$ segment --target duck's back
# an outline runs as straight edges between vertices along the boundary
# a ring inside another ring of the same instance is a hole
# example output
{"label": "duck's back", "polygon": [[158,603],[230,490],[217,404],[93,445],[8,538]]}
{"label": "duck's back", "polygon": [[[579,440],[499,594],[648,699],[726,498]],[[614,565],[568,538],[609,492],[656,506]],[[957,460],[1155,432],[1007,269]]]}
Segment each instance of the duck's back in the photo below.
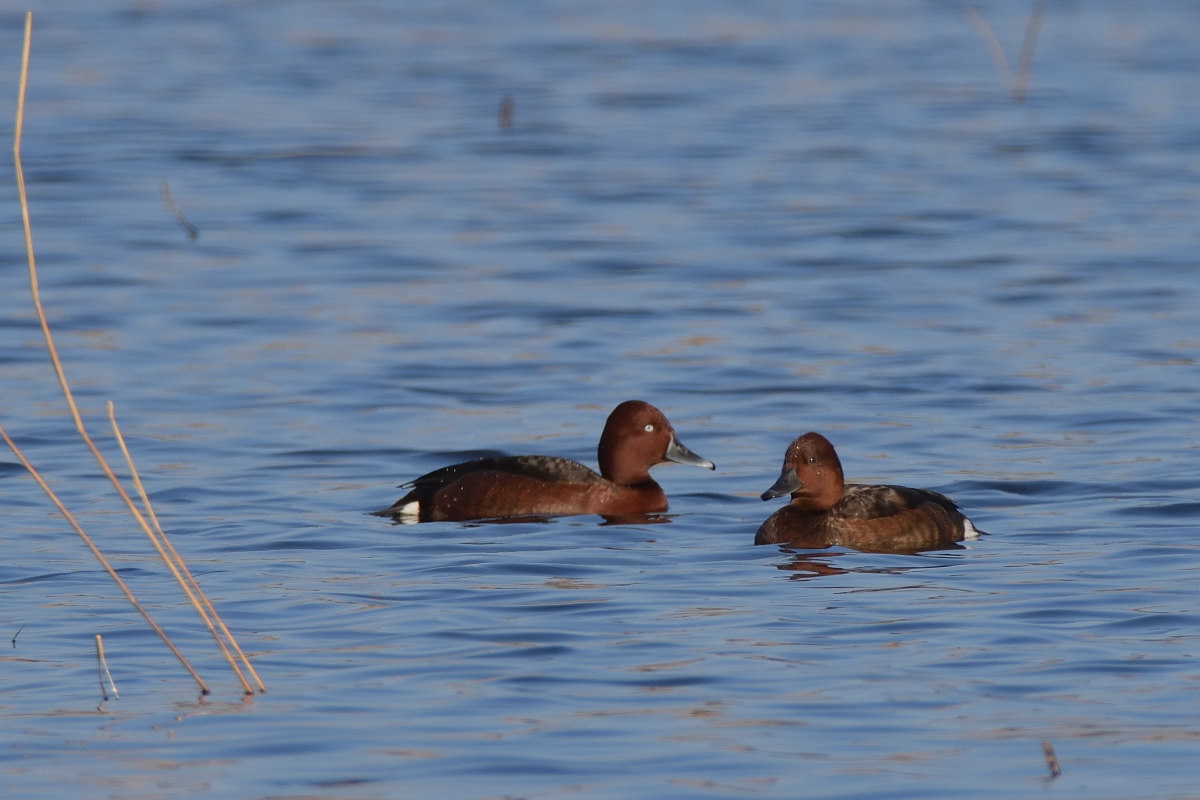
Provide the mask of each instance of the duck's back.
{"label": "duck's back", "polygon": [[401,488],[412,488],[416,491],[436,491],[452,484],[468,473],[477,472],[496,472],[527,477],[538,481],[586,484],[605,481],[599,474],[580,463],[569,459],[549,456],[526,455],[522,456],[504,456],[483,458],[439,468],[402,485]]}
{"label": "duck's back", "polygon": [[[535,455],[485,458],[443,467],[421,476],[402,486],[411,490],[389,508],[377,514],[426,521],[464,520],[524,516],[549,516],[562,514],[601,513],[619,496],[630,493],[641,494],[636,490],[618,486],[584,465],[569,459]],[[650,496],[644,503],[649,508],[636,510],[657,511],[666,504],[658,485],[651,482],[644,491]]]}

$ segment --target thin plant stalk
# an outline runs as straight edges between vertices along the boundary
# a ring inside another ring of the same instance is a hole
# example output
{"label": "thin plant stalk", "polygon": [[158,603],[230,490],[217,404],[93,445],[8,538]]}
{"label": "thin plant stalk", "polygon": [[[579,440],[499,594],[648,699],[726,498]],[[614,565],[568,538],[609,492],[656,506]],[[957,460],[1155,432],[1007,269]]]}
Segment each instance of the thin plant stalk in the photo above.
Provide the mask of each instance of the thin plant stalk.
{"label": "thin plant stalk", "polygon": [[102,701],[108,701],[109,695],[105,682],[107,679],[107,687],[111,688],[111,692],[113,699],[119,699],[119,693],[108,667],[105,655],[102,637],[99,633],[95,635],[100,686]]}
{"label": "thin plant stalk", "polygon": [[65,375],[41,300],[24,177],[20,155],[32,20],[32,12],[27,12],[25,38],[19,89],[13,148],[15,176],[18,190],[26,250],[31,297],[51,362],[77,432],[126,505],[134,514],[143,528],[147,526],[87,431]]}
{"label": "thin plant stalk", "polygon": [[986,46],[1003,84],[1011,89],[1013,82],[1013,74],[1003,47],[991,27],[978,11],[972,7],[967,9],[967,14]]}
{"label": "thin plant stalk", "polygon": [[[14,170],[19,196],[32,299],[54,371],[79,435],[147,537],[156,542],[154,534],[86,430],[63,369],[40,297],[40,292],[28,205],[20,153],[31,41],[32,13],[28,11],[26,19],[17,108],[14,129]],[[5,440],[79,534],[131,601],[201,686],[202,693],[208,694],[208,688],[165,634],[141,607],[98,549],[24,457],[20,455],[10,438],[4,433]],[[160,553],[212,631],[212,626],[172,564],[159,547]],[[253,692],[215,632],[213,632],[248,694]]]}
{"label": "thin plant stalk", "polygon": [[113,402],[109,401],[106,406],[113,433],[125,460],[134,486],[153,529],[153,535],[148,537],[198,613],[248,694],[253,691],[226,644],[227,641],[257,685],[260,692],[266,692],[266,687],[231,633],[173,545],[160,524],[116,420]]}
{"label": "thin plant stalk", "polygon": [[199,686],[202,694],[208,694],[209,690],[206,684],[134,595],[127,585],[58,497],[1,426],[0,436],[22,465],[47,495],[59,512],[80,537],[104,570],[109,574],[127,600],[161,639],[170,651],[180,662]]}
{"label": "thin plant stalk", "polygon": [[1015,102],[1022,103],[1026,95],[1032,64],[1033,57],[1040,29],[1041,21],[1047,5],[1046,0],[1039,0],[1033,10],[1027,23],[1025,35],[1013,80],[1012,93]]}
{"label": "thin plant stalk", "polygon": [[1024,102],[1028,90],[1033,58],[1042,18],[1046,9],[1047,0],[1039,0],[1032,9],[1027,25],[1016,69],[1012,69],[1005,54],[1003,47],[988,22],[973,8],[968,8],[966,13],[984,42],[1002,82],[1008,89],[1013,102],[1020,104]]}

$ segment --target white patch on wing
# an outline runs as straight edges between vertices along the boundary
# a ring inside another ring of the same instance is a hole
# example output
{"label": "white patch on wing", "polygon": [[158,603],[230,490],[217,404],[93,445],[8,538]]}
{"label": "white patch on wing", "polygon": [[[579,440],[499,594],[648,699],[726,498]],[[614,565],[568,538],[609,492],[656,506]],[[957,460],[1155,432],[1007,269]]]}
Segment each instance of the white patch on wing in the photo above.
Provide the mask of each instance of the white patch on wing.
{"label": "white patch on wing", "polygon": [[970,520],[965,517],[963,519],[963,536],[964,540],[969,540],[978,539],[980,536],[980,532],[975,528]]}
{"label": "white patch on wing", "polygon": [[394,517],[401,524],[417,524],[420,520],[419,501],[412,501],[401,507]]}

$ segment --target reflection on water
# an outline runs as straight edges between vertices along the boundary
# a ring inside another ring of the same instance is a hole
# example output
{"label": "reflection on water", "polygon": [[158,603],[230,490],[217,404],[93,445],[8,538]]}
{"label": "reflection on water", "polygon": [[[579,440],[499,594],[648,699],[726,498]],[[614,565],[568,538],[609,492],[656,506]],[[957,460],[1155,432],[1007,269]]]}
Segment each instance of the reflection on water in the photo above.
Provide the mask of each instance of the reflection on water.
{"label": "reflection on water", "polygon": [[[112,399],[161,517],[272,690],[244,705],[209,643],[94,474],[60,408],[19,270],[0,293],[6,425],[216,689],[204,703],[13,463],[0,461],[8,540],[0,575],[5,785],[23,797],[681,797],[1010,797],[1045,781],[1044,740],[1061,761],[1057,798],[1192,796],[1196,758],[1195,435],[1197,125],[1194,30],[1174,3],[1137,9],[1048,5],[1025,104],[1012,104],[976,31],[958,9],[926,4],[601,4],[299,4],[60,5],[38,12],[23,153],[45,299],[69,376],[90,420]],[[399,526],[367,514],[398,479],[493,450],[548,452],[591,463],[597,417],[632,396],[653,398],[719,472],[656,468],[671,514],[617,521],[592,516]],[[925,486],[955,498],[990,535],[959,549],[912,554],[754,547],[781,441],[805,429],[826,431],[854,457],[849,481]],[[977,9],[1012,53],[1030,9],[983,2]],[[122,699],[99,705],[92,641],[101,632]],[[200,235],[192,242],[162,201],[162,181]],[[8,264],[21,263],[21,240],[8,236]]]}
{"label": "reflection on water", "polygon": [[[791,554],[786,561],[775,565],[779,569],[796,573],[790,577],[794,579],[803,579],[828,575],[840,575],[849,571],[838,566],[831,562],[843,553],[835,551],[828,551],[823,553],[813,554]],[[787,553],[787,548],[782,549]]]}

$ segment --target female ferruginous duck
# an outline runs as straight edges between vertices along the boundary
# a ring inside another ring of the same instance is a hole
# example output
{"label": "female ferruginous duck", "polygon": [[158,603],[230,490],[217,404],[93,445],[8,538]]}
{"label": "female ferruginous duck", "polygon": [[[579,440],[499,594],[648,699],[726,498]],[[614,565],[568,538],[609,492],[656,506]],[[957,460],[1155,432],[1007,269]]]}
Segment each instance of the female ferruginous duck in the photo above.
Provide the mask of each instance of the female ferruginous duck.
{"label": "female ferruginous duck", "polygon": [[791,502],[778,510],[761,525],[756,535],[755,544],[787,544],[804,548],[819,548],[838,545],[866,551],[899,552],[954,548],[957,541],[978,537],[979,533],[952,500],[934,491],[889,485],[845,484],[842,466],[833,445],[822,435],[810,431],[793,441],[786,452],[780,477],[762,496],[763,501],[789,494]]}

